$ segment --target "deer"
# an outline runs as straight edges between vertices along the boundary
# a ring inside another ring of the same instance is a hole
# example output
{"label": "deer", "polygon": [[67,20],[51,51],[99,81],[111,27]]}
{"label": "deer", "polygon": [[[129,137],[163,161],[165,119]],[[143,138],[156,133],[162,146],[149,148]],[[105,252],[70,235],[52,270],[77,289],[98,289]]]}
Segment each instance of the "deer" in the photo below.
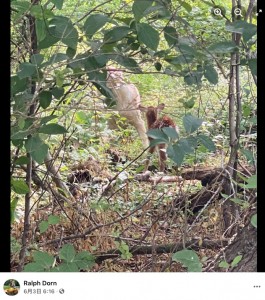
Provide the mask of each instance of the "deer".
{"label": "deer", "polygon": [[[155,107],[153,106],[145,107],[139,104],[139,109],[144,112],[145,112],[147,121],[147,124],[148,130],[153,129],[160,129],[166,127],[171,127],[175,129],[177,133],[179,133],[179,129],[178,128],[172,119],[166,115],[162,116],[163,117],[158,118],[159,113],[165,108],[165,105],[166,104],[162,103]],[[154,153],[154,151],[155,151],[157,147],[159,151],[159,172],[164,172],[165,170],[166,165],[165,163],[167,158],[166,151],[166,144],[158,144],[157,146],[153,146],[149,148],[149,156],[146,161],[144,172],[147,171],[150,164],[150,155]],[[148,137],[150,143],[153,139],[151,137]]]}
{"label": "deer", "polygon": [[149,142],[148,138],[146,134],[146,129],[144,121],[141,116],[141,113],[138,107],[140,106],[141,100],[139,92],[137,88],[134,84],[128,83],[125,82],[123,76],[123,72],[112,68],[107,68],[107,78],[106,83],[107,87],[111,90],[114,96],[117,103],[116,107],[119,112],[119,114],[127,119],[128,123],[135,127],[137,131],[142,142],[144,148],[147,148],[149,146]]}

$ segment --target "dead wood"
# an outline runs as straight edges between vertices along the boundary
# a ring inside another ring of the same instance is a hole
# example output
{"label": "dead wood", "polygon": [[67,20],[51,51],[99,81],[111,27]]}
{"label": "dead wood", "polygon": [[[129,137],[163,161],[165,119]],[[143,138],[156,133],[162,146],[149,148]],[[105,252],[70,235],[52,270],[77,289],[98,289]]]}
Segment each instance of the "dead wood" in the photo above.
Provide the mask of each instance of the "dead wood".
{"label": "dead wood", "polygon": [[[155,254],[173,253],[184,249],[183,242],[178,242],[180,243],[151,246],[134,246],[129,248],[129,251],[133,256],[138,255],[147,255],[157,253]],[[223,247],[227,245],[229,239],[217,240],[206,240],[194,239],[186,243],[185,249],[189,249],[197,251],[203,248],[212,249],[218,249]],[[104,253],[97,255],[96,262],[99,263],[107,259],[111,259],[119,257],[121,254],[121,252],[115,248]]]}
{"label": "dead wood", "polygon": [[138,174],[133,178],[140,181],[146,181],[150,182],[154,184],[157,184],[161,182],[178,182],[183,181],[183,178],[180,176],[173,176],[159,175],[151,176],[151,172],[149,171],[147,171],[141,174]]}

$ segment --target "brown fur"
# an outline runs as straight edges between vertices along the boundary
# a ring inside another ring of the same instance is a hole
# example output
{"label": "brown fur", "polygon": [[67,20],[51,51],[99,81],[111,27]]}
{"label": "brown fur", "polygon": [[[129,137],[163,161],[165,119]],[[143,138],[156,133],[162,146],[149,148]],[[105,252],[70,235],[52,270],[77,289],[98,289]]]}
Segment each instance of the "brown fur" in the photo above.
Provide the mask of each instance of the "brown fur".
{"label": "brown fur", "polygon": [[[145,112],[146,114],[148,129],[160,129],[166,127],[170,127],[175,128],[178,133],[178,129],[174,122],[171,118],[167,116],[163,116],[159,118],[158,117],[159,112],[164,109],[165,105],[166,104],[160,104],[156,107],[152,106],[146,107],[140,105],[139,108],[140,110]],[[157,147],[159,151],[159,171],[164,173],[165,169],[165,162],[167,158],[166,151],[166,144],[160,144],[156,146],[154,146],[149,148],[149,154],[153,154]],[[147,159],[147,161],[145,167],[145,171],[147,171],[150,163],[150,159]],[[149,137],[149,142],[153,139]]]}

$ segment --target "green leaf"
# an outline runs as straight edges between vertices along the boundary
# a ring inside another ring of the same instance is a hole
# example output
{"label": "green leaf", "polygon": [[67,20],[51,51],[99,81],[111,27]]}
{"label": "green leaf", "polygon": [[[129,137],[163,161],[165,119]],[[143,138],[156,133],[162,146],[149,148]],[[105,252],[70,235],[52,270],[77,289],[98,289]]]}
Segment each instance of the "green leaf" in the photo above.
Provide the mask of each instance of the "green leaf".
{"label": "green leaf", "polygon": [[247,179],[247,185],[243,186],[246,188],[250,189],[254,188],[253,189],[257,188],[257,175],[253,175]]}
{"label": "green leaf", "polygon": [[33,256],[35,262],[43,266],[43,268],[47,269],[51,267],[53,265],[54,261],[54,257],[49,254],[45,252],[39,251],[34,251]]}
{"label": "green leaf", "polygon": [[106,55],[108,59],[114,60],[115,61],[122,66],[124,66],[126,68],[133,70],[135,72],[137,72],[142,73],[142,72],[139,66],[136,61],[132,58],[120,55],[114,54],[110,54]]}
{"label": "green leaf", "polygon": [[57,9],[61,10],[62,9],[64,0],[51,0],[51,2],[55,5]]}
{"label": "green leaf", "polygon": [[257,59],[249,59],[248,61],[248,65],[251,71],[252,75],[257,76]]}
{"label": "green leaf", "polygon": [[68,60],[69,58],[66,54],[62,53],[58,53],[54,54],[50,57],[48,61],[43,63],[41,66],[43,68],[56,63]]}
{"label": "green leaf", "polygon": [[15,9],[17,11],[13,17],[14,18],[13,21],[15,22],[20,19],[23,15],[29,11],[31,4],[29,2],[25,1],[12,1],[11,3],[11,7]]}
{"label": "green leaf", "polygon": [[95,257],[93,255],[86,251],[81,251],[83,252],[78,253],[75,257],[74,261],[77,265],[79,269],[90,269],[94,266],[95,262]]}
{"label": "green leaf", "polygon": [[144,23],[141,23],[137,25],[138,38],[139,42],[143,43],[144,44],[151,49],[155,51],[156,51],[159,43],[159,34],[153,27],[148,24]]}
{"label": "green leaf", "polygon": [[30,153],[32,157],[36,162],[40,164],[43,163],[44,159],[47,155],[48,151],[48,146],[38,137],[40,136],[32,136],[28,138],[25,143],[25,147],[28,153]]}
{"label": "green leaf", "polygon": [[193,99],[194,98],[190,99],[186,101],[183,102],[183,105],[185,109],[189,109],[193,108],[195,104],[195,100]]}
{"label": "green leaf", "polygon": [[58,271],[61,272],[78,272],[79,270],[77,264],[74,262],[66,262],[62,264],[58,267]]}
{"label": "green leaf", "polygon": [[195,137],[191,136],[190,136],[186,138],[187,141],[190,146],[190,147],[194,148],[197,147],[197,143],[198,145],[197,140]]}
{"label": "green leaf", "polygon": [[176,22],[177,20],[178,22],[183,24],[184,26],[192,28],[190,24],[189,23],[188,21],[187,23],[187,19],[185,19],[177,15],[175,18]]}
{"label": "green leaf", "polygon": [[20,12],[26,12],[31,6],[29,2],[25,1],[18,1],[12,0],[11,3],[11,7],[14,8]]}
{"label": "green leaf", "polygon": [[241,205],[243,209],[248,208],[250,205],[248,201],[242,200],[238,198],[230,198],[229,200],[236,204],[240,205],[240,207]]}
{"label": "green leaf", "polygon": [[226,29],[227,31],[237,33],[242,34],[244,41],[247,42],[257,33],[257,26],[253,24],[251,24],[243,20],[239,20],[232,23],[230,23],[230,22],[226,24]]}
{"label": "green leaf", "polygon": [[185,10],[189,13],[192,11],[192,6],[187,3],[188,2],[182,1],[178,1]]}
{"label": "green leaf", "polygon": [[166,57],[165,60],[171,64],[172,64],[176,66],[183,64],[188,64],[190,63],[194,60],[194,56],[192,55],[180,55],[176,57]]}
{"label": "green leaf", "polygon": [[25,62],[26,63],[21,63],[19,66],[19,70],[17,74],[19,77],[21,79],[29,77],[31,77],[36,74],[37,70],[37,69],[36,65],[35,65],[31,63]]}
{"label": "green leaf", "polygon": [[160,71],[162,68],[162,64],[160,62],[156,62],[154,65],[157,71]]}
{"label": "green leaf", "polygon": [[65,129],[66,128],[58,124],[53,123],[51,124],[46,124],[39,128],[38,132],[41,133],[49,134],[52,135],[63,134],[69,132]]}
{"label": "green leaf", "polygon": [[218,83],[218,74],[214,67],[211,65],[206,65],[204,69],[204,75],[207,80],[211,83],[215,85]]}
{"label": "green leaf", "polygon": [[60,99],[64,94],[64,88],[60,87],[53,87],[51,91],[53,96],[57,99]]}
{"label": "green leaf", "polygon": [[251,218],[251,223],[256,229],[257,227],[257,214],[254,214]]}
{"label": "green leaf", "polygon": [[15,219],[15,212],[19,198],[17,197],[11,201],[10,211],[11,213],[11,224],[14,223]]}
{"label": "green leaf", "polygon": [[[145,11],[144,14],[146,17],[148,14],[152,14],[152,17],[151,15],[150,20],[154,20],[163,19],[169,20],[171,18],[171,14],[170,10],[165,7],[165,3],[162,4],[164,5],[156,5],[152,6]],[[158,1],[154,2],[157,3],[157,2]]]}
{"label": "green leaf", "polygon": [[186,154],[190,153],[193,153],[194,149],[195,146],[191,143],[190,143],[188,138],[183,138],[178,141],[178,145],[181,150],[181,152],[186,153],[184,154],[188,153]]}
{"label": "green leaf", "polygon": [[169,127],[165,127],[163,128],[162,129],[162,130],[167,136],[173,140],[179,139],[177,138],[179,137],[178,133],[175,128]]}
{"label": "green leaf", "polygon": [[201,125],[203,121],[202,119],[196,117],[189,114],[190,115],[186,115],[183,117],[183,121],[184,127],[185,129],[188,134],[192,133],[198,129]]}
{"label": "green leaf", "polygon": [[164,142],[168,143],[169,140],[167,135],[160,129],[151,129],[149,130],[148,130],[146,134],[150,137],[154,139],[158,139]]}
{"label": "green leaf", "polygon": [[214,143],[213,142],[208,136],[200,134],[200,135],[197,136],[198,141],[210,151],[216,151],[216,148]]}
{"label": "green leaf", "polygon": [[177,143],[172,146],[171,143],[167,148],[167,154],[169,158],[177,164],[177,166],[181,166],[182,162],[183,162],[185,153],[183,151],[182,147]]}
{"label": "green leaf", "polygon": [[51,225],[55,225],[59,223],[60,221],[60,217],[58,216],[50,215],[48,218],[48,223]]}
{"label": "green leaf", "polygon": [[106,79],[107,73],[105,72],[100,72],[97,71],[93,72],[88,72],[89,79],[91,80],[96,87],[102,94],[108,98],[112,99],[116,102],[115,98],[112,92],[106,85]]}
{"label": "green leaf", "polygon": [[188,270],[188,272],[202,272],[202,265],[200,261],[198,256],[195,251],[191,250],[185,250],[187,249],[176,252],[172,255],[172,259],[173,261],[177,261],[183,264]]}
{"label": "green leaf", "polygon": [[52,93],[49,91],[43,91],[39,94],[39,98],[40,106],[44,109],[46,109],[51,104],[52,98]]}
{"label": "green leaf", "polygon": [[31,15],[35,17],[35,19],[41,19],[43,18],[43,14],[44,8],[40,5],[32,5],[30,9],[30,11]]}
{"label": "green leaf", "polygon": [[[97,70],[105,66],[108,59],[108,56],[106,55],[99,55],[95,56],[90,56],[84,59],[83,63],[84,63],[85,70],[92,72],[90,71],[94,70]],[[69,65],[72,67],[72,64]],[[102,74],[101,72],[100,74]]]}
{"label": "green leaf", "polygon": [[154,53],[153,56],[156,57],[162,58],[165,59],[165,57],[168,57],[168,54],[172,51],[169,49],[165,49],[167,50],[160,50]]}
{"label": "green leaf", "polygon": [[110,89],[108,88],[104,82],[93,81],[93,83],[97,89],[101,92],[101,94],[108,98],[112,99],[116,102],[115,98],[112,93]]}
{"label": "green leaf", "polygon": [[219,267],[222,268],[228,269],[230,266],[230,264],[226,263],[228,262],[223,261],[219,263]]}
{"label": "green leaf", "polygon": [[35,65],[40,66],[40,65],[42,62],[44,58],[44,56],[40,54],[33,54],[30,59],[31,63]]}
{"label": "green leaf", "polygon": [[12,141],[17,140],[22,140],[30,134],[29,130],[20,130],[11,135],[11,139]]}
{"label": "green leaf", "polygon": [[45,271],[44,268],[41,263],[37,263],[33,262],[34,263],[29,263],[26,265],[25,266],[23,270],[25,272],[43,272]]}
{"label": "green leaf", "polygon": [[76,123],[81,124],[87,124],[89,119],[89,118],[85,112],[83,111],[78,111],[75,115],[75,119]]}
{"label": "green leaf", "polygon": [[[46,30],[46,24],[44,20],[40,20],[38,19],[36,20],[35,21],[35,25],[37,38],[38,44],[39,46],[39,43],[45,39],[47,31]],[[58,40],[59,39],[55,39],[57,43]]]}
{"label": "green leaf", "polygon": [[84,24],[84,29],[85,33],[89,40],[100,28],[101,28],[110,20],[106,15],[100,14],[95,14],[93,15],[89,15]]}
{"label": "green leaf", "polygon": [[226,53],[231,53],[236,51],[237,49],[237,47],[235,43],[231,41],[228,41],[224,42],[219,42],[212,45],[208,48],[208,52],[209,51],[213,53],[221,53],[219,54]]}
{"label": "green leaf", "polygon": [[193,56],[197,56],[197,54],[196,50],[192,47],[184,43],[180,43],[177,47],[180,51],[182,55],[186,56],[187,55]]}
{"label": "green leaf", "polygon": [[29,158],[25,156],[20,156],[20,157],[16,159],[14,163],[17,165],[25,165],[29,163]]}
{"label": "green leaf", "polygon": [[52,115],[48,116],[41,118],[40,124],[45,124],[54,119],[58,117],[57,115]]}
{"label": "green leaf", "polygon": [[243,256],[241,255],[237,256],[236,256],[233,260],[231,264],[232,268],[233,267],[237,266],[240,261],[241,261]]}
{"label": "green leaf", "polygon": [[66,51],[66,55],[70,58],[73,58],[74,57],[76,53],[76,49],[72,49],[71,47],[68,47]]}
{"label": "green leaf", "polygon": [[170,47],[175,45],[178,41],[178,35],[175,28],[171,26],[166,26],[164,29],[164,36],[169,46]]}
{"label": "green leaf", "polygon": [[63,246],[59,253],[60,260],[61,259],[62,259],[69,263],[70,261],[71,263],[74,259],[76,254],[76,252],[73,245],[71,244],[67,244]]}
{"label": "green leaf", "polygon": [[24,91],[27,87],[27,80],[26,78],[20,79],[17,75],[15,76],[11,76],[11,84],[10,82],[11,92],[12,96],[20,92]]}
{"label": "green leaf", "polygon": [[150,141],[150,145],[148,146],[153,147],[160,144],[168,143],[168,140],[166,143],[164,139],[156,138],[158,139],[154,139]]}
{"label": "green leaf", "polygon": [[240,152],[246,157],[247,161],[253,165],[254,165],[255,161],[252,151],[251,151],[247,149],[240,149]]}
{"label": "green leaf", "polygon": [[153,0],[135,0],[133,4],[132,9],[134,16],[135,20],[138,21],[145,15],[145,11],[153,4]]}
{"label": "green leaf", "polygon": [[55,26],[54,25],[50,25],[49,22],[47,22],[40,20],[35,20],[39,22],[36,23],[37,28],[36,31],[37,31],[38,49],[43,49],[48,48],[53,45],[60,41],[60,36],[54,34],[54,31],[51,30],[51,28],[56,29],[54,28]]}
{"label": "green leaf", "polygon": [[56,85],[59,87],[62,87],[64,82],[65,74],[63,70],[55,70],[56,81]]}
{"label": "green leaf", "polygon": [[40,233],[43,233],[48,229],[49,225],[47,221],[41,221],[41,223],[39,225]]}
{"label": "green leaf", "polygon": [[131,259],[133,255],[131,254],[133,253],[128,252],[124,252],[121,254],[121,258],[127,260]]}
{"label": "green leaf", "polygon": [[61,39],[62,42],[69,47],[73,48],[71,49],[76,49],[78,41],[78,33],[74,26],[69,18],[61,16],[56,16],[51,20],[50,25],[50,29],[52,34]]}
{"label": "green leaf", "polygon": [[245,118],[249,117],[252,111],[252,107],[251,106],[247,104],[243,104],[242,109],[243,115]]}
{"label": "green leaf", "polygon": [[113,43],[122,40],[125,36],[126,38],[127,34],[131,31],[131,28],[127,26],[118,26],[113,28],[108,31],[105,32],[104,37],[104,42],[107,43]]}
{"label": "green leaf", "polygon": [[187,85],[192,85],[192,84],[196,85],[200,85],[201,83],[201,79],[203,74],[200,72],[188,72],[190,73],[184,76],[184,80]]}
{"label": "green leaf", "polygon": [[21,180],[17,180],[12,178],[11,183],[12,189],[13,189],[15,193],[20,194],[26,194],[30,192],[28,191],[30,191],[28,186],[25,181]]}

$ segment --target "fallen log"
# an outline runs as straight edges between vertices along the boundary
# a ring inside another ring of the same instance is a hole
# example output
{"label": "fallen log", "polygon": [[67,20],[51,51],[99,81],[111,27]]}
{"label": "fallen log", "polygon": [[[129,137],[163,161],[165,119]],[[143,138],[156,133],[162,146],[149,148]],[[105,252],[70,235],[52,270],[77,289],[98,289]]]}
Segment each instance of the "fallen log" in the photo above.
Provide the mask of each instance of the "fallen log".
{"label": "fallen log", "polygon": [[[184,249],[183,242],[179,242],[174,244],[156,245],[152,245],[134,246],[129,248],[129,252],[133,254],[133,256],[138,255],[147,255],[157,253],[155,254],[173,253]],[[218,249],[223,247],[227,245],[229,240],[228,239],[214,240],[208,240],[194,239],[186,243],[185,249],[191,249],[197,251],[203,248],[212,249]],[[119,257],[121,254],[121,252],[115,248],[104,253],[98,254],[96,260],[97,263],[101,263],[103,261],[107,259],[111,259]]]}
{"label": "fallen log", "polygon": [[143,172],[145,173],[135,175],[134,179],[141,181],[147,181],[152,183],[155,184],[162,182],[179,182],[183,181],[183,178],[180,176],[175,176],[161,175],[157,175],[151,176],[151,172],[149,171]]}

